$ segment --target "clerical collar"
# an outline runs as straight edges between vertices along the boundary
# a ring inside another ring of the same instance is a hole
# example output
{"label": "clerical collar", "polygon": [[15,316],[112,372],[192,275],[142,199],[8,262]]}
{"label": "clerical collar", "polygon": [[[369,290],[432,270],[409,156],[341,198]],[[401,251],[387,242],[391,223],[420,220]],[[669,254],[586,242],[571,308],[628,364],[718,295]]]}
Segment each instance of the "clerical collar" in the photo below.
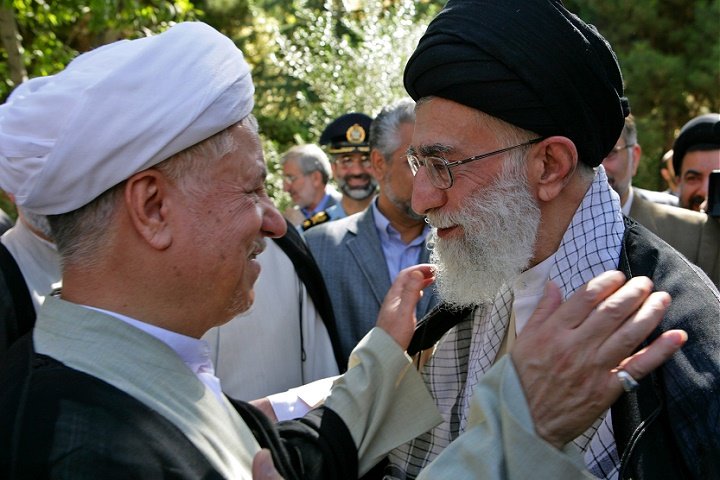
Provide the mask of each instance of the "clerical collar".
{"label": "clerical collar", "polygon": [[537,306],[544,292],[545,285],[550,275],[550,271],[555,261],[555,253],[538,264],[522,273],[514,279],[512,287],[514,295],[513,306],[513,310],[515,314],[515,320],[516,332],[519,333],[524,327]]}
{"label": "clerical collar", "polygon": [[206,341],[188,336],[137,320],[122,314],[86,305],[80,306],[106,314],[118,319],[160,340],[173,350],[199,379],[208,387],[223,405],[222,393],[219,379],[215,375],[210,355],[210,348]]}

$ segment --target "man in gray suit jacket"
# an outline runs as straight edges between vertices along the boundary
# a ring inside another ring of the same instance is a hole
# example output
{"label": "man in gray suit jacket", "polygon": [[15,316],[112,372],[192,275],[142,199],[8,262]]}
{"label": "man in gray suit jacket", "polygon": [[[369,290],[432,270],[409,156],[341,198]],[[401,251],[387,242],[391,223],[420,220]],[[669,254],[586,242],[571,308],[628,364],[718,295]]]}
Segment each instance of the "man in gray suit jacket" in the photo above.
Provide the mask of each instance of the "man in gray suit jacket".
{"label": "man in gray suit jacket", "polygon": [[[414,122],[414,102],[406,98],[382,110],[370,127],[370,156],[375,176],[380,186],[380,192],[376,200],[364,211],[336,221],[317,226],[305,232],[307,242],[322,272],[329,291],[337,323],[342,351],[347,356],[358,342],[372,327],[382,302],[394,278],[402,268],[429,260],[429,251],[425,245],[429,229],[422,217],[411,210],[410,203],[412,188],[412,175],[404,154],[411,139]],[[431,286],[418,304],[416,316],[421,317],[438,302]]]}
{"label": "man in gray suit jacket", "polygon": [[641,156],[642,150],[637,138],[637,127],[631,114],[625,118],[625,123],[621,134],[610,154],[603,160],[602,164],[606,171],[609,183],[620,197],[622,213],[635,220],[684,255],[690,261],[702,269],[713,281],[716,285],[720,285],[718,246],[720,231],[706,214],[672,206],[664,201],[664,197],[676,198],[672,195],[640,189],[632,186],[632,178],[637,171]]}

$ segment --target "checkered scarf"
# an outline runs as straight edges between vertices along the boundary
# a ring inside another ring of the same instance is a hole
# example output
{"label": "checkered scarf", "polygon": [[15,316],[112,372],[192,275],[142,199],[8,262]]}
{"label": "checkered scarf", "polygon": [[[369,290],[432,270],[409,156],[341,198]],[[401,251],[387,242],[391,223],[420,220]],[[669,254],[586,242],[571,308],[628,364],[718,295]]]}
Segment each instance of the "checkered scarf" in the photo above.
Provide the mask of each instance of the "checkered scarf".
{"label": "checkered scarf", "polygon": [[[446,333],[436,346],[432,357],[426,364],[422,373],[429,390],[433,396],[444,421],[432,430],[397,448],[389,455],[390,463],[385,474],[385,480],[401,480],[414,479],[423,467],[430,462],[453,440],[465,430],[470,397],[481,377],[493,364],[508,326],[513,300],[513,293],[509,286],[503,286],[491,304],[477,307],[471,320],[461,322]],[[616,193],[610,189],[604,169],[599,167],[595,178],[570,224],[555,255],[549,277],[560,287],[565,299],[592,278],[603,272],[617,268],[624,228],[619,199]],[[587,431],[574,441],[585,453],[585,460],[589,470],[598,477],[611,479],[617,478],[619,461],[613,435],[609,410]]]}

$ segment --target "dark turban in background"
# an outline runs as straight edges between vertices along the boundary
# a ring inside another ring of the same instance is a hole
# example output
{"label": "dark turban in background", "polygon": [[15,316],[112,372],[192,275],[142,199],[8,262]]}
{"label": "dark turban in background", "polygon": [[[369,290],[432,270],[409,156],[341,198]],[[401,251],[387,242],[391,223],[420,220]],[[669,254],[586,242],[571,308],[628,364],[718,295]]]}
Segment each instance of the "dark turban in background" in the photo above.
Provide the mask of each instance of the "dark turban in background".
{"label": "dark turban in background", "polygon": [[673,145],[673,167],[677,176],[681,176],[683,159],[688,152],[713,150],[720,149],[720,114],[716,113],[709,113],[694,118],[687,122],[681,129]]}
{"label": "dark turban in background", "polygon": [[594,28],[566,10],[560,1],[540,0],[449,0],[445,7],[431,23],[407,64],[404,74],[404,86],[414,100],[428,96],[441,97],[484,112],[516,126],[544,136],[560,135],[570,138],[577,147],[580,161],[593,167],[597,166],[613,147],[620,136],[629,107],[623,95],[623,81],[617,59],[609,44]]}

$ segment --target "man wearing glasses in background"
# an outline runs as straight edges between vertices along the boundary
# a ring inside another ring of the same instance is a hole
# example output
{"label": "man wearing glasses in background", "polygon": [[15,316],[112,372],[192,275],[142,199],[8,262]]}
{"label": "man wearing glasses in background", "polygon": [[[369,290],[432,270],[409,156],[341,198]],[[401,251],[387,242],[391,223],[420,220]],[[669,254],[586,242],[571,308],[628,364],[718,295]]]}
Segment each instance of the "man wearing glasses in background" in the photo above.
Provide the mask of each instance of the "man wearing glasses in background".
{"label": "man wearing glasses in background", "polygon": [[[405,154],[411,138],[415,119],[414,102],[407,98],[385,106],[369,126],[369,157],[372,164],[372,174],[379,187],[379,193],[363,212],[326,224],[305,232],[305,238],[328,286],[339,334],[342,352],[346,357],[372,327],[372,323],[391,284],[403,268],[430,260],[427,239],[430,229],[422,217],[411,209],[412,175]],[[415,309],[420,319],[437,303],[437,297],[429,287]]]}
{"label": "man wearing glasses in background", "polygon": [[294,146],[281,155],[279,162],[283,170],[283,190],[290,195],[295,206],[287,209],[284,213],[285,217],[296,226],[302,225],[304,221],[310,219],[317,214],[324,211],[340,202],[341,194],[333,187],[327,184],[332,173],[330,164],[327,156],[321,148],[313,144],[305,144]]}
{"label": "man wearing glasses in background", "polygon": [[717,241],[710,242],[706,237],[711,232],[703,227],[708,220],[707,215],[686,209],[677,208],[678,198],[668,193],[641,189],[632,185],[632,177],[636,174],[643,150],[638,142],[637,128],[633,116],[629,115],[626,119],[622,132],[615,146],[602,162],[610,185],[620,196],[621,210],[624,215],[633,219],[672,246],[711,277],[716,286],[720,284],[720,279],[717,274],[713,275],[715,256],[711,253],[718,250]]}

